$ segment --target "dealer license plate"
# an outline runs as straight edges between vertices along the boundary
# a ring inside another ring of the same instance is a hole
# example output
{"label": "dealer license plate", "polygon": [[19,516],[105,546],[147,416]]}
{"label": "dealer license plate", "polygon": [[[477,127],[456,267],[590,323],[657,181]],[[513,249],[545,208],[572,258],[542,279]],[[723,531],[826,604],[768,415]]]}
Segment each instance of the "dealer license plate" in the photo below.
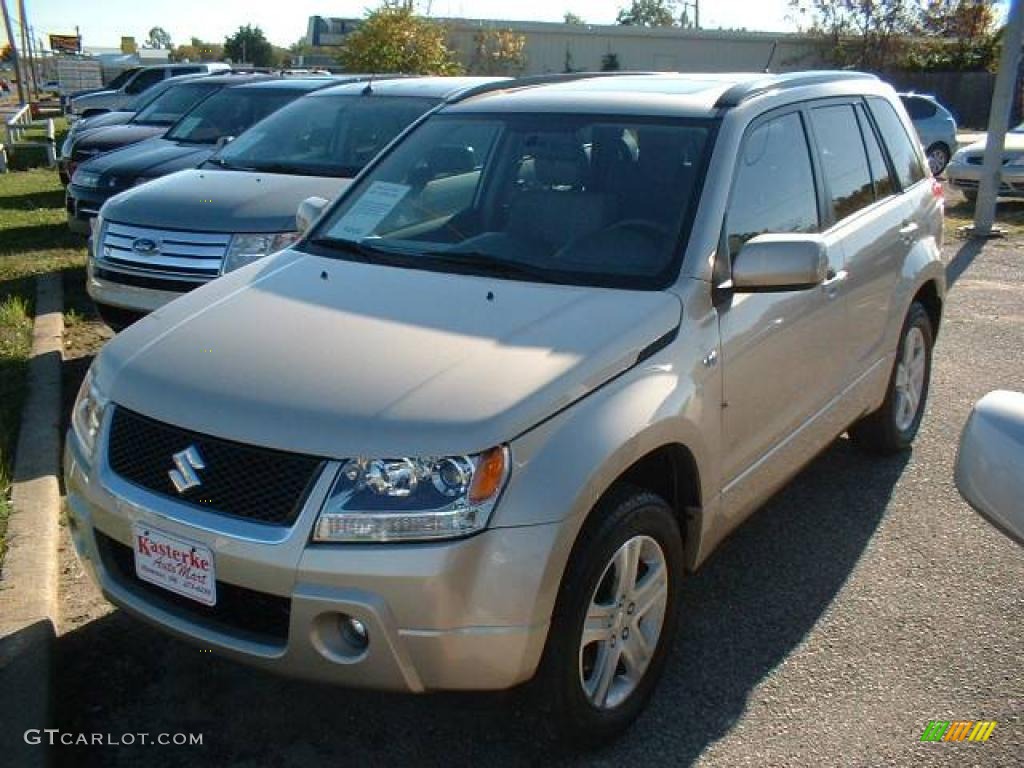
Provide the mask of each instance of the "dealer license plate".
{"label": "dealer license plate", "polygon": [[150,526],[136,523],[133,527],[133,545],[136,574],[141,579],[209,606],[216,604],[216,581],[213,551],[207,546],[171,535]]}

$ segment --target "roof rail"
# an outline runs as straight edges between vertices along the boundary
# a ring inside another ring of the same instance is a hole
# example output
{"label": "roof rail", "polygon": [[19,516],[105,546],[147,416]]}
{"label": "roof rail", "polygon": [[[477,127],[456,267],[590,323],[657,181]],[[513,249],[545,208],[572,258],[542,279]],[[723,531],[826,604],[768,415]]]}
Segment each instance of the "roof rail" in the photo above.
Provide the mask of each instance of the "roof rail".
{"label": "roof rail", "polygon": [[803,86],[855,80],[878,80],[876,76],[868,73],[849,71],[830,70],[826,71],[799,72],[776,75],[753,81],[736,84],[725,91],[716,101],[715,108],[724,109],[732,108],[751,98],[771,92]]}
{"label": "roof rail", "polygon": [[657,74],[652,72],[640,71],[599,71],[593,72],[553,73],[536,75],[532,75],[486,83],[466,89],[450,96],[446,99],[446,103],[456,103],[471,97],[491,92],[580,80],[622,76]]}

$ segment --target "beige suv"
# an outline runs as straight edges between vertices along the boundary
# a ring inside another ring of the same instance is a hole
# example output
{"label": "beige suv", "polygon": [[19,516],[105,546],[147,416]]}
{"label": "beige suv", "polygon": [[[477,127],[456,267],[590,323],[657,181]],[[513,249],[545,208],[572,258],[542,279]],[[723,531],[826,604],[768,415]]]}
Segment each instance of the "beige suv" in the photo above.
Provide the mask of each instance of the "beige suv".
{"label": "beige suv", "polygon": [[940,253],[942,198],[893,89],[866,74],[819,72],[783,75],[616,74],[527,80],[463,95],[430,114],[388,147],[319,218],[303,203],[309,229],[295,245],[166,304],[110,342],[97,358],[76,402],[65,462],[71,528],[78,551],[109,600],[179,636],[266,669],[337,684],[411,691],[508,688],[533,679],[561,735],[586,744],[610,738],[638,715],[670,658],[682,580],[737,525],[843,431],[870,452],[906,450],[921,423],[945,289]]}

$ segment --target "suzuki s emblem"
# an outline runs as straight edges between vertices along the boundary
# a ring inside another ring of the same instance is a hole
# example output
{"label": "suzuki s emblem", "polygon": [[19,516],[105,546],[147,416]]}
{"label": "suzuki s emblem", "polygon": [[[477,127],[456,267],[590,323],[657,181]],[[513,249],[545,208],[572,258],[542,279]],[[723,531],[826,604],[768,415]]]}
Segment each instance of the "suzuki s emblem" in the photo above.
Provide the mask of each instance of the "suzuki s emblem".
{"label": "suzuki s emblem", "polygon": [[201,484],[202,482],[197,471],[205,469],[205,462],[194,444],[184,450],[174,454],[172,458],[175,468],[169,471],[168,475],[176,490],[180,494]]}
{"label": "suzuki s emblem", "polygon": [[132,250],[142,255],[150,255],[159,251],[159,244],[154,240],[147,238],[136,238],[132,244]]}

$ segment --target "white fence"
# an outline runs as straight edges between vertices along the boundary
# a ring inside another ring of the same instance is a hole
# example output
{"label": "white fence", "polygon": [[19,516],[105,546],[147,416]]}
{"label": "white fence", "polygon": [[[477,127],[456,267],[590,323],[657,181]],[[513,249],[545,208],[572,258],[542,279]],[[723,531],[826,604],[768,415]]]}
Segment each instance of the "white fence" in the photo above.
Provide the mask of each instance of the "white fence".
{"label": "white fence", "polygon": [[[32,147],[45,147],[48,165],[52,167],[56,165],[56,154],[54,121],[51,117],[45,120],[33,120],[30,105],[26,104],[7,120],[5,124],[6,134],[6,141],[0,144],[0,173],[6,172],[8,168],[8,152],[17,152],[18,149]],[[46,130],[46,137],[42,140],[24,140],[25,133],[29,128],[45,126]]]}

